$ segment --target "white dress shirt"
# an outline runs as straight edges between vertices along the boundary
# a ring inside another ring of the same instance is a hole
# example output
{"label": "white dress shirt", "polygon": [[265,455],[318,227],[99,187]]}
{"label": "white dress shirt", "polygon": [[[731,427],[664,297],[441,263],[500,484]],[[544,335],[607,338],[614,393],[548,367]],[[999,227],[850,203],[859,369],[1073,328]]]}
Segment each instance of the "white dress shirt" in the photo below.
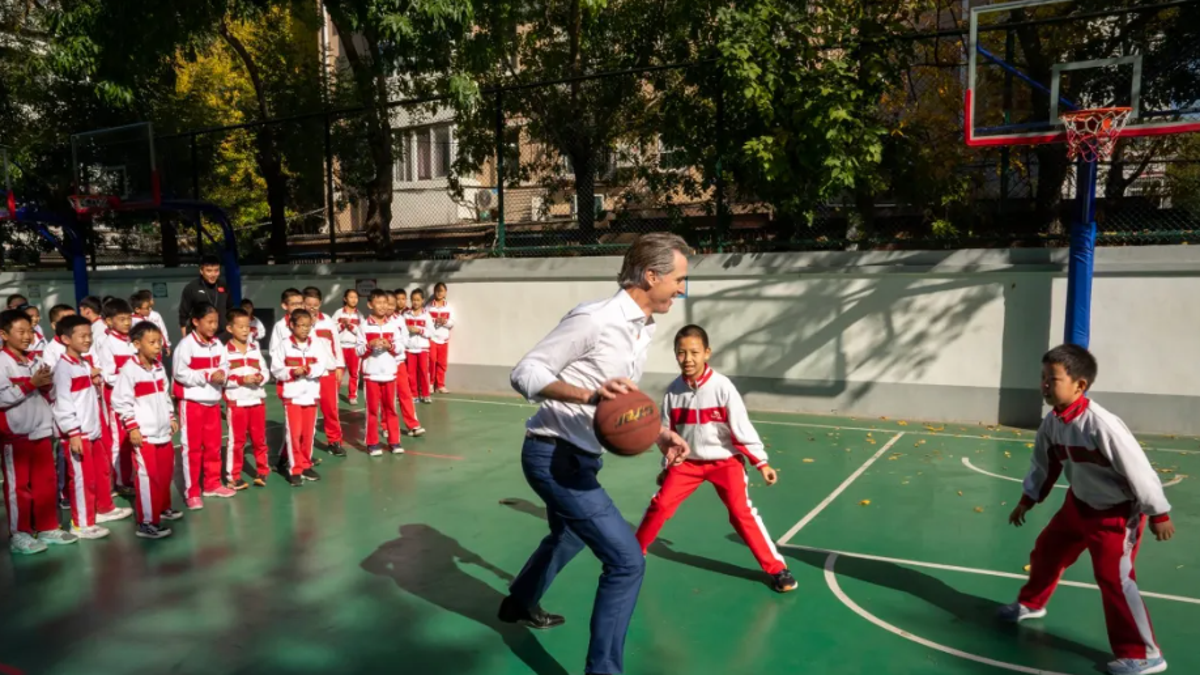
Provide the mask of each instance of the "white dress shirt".
{"label": "white dress shirt", "polygon": [[541,408],[527,421],[528,434],[560,438],[593,455],[604,453],[592,429],[595,406],[544,399],[538,394],[557,379],[587,390],[596,390],[606,381],[620,377],[628,378],[636,383],[641,377],[656,325],[626,291],[622,290],[608,299],[581,304],[566,315],[556,328],[519,361],[510,375],[511,385],[530,401],[541,403]]}

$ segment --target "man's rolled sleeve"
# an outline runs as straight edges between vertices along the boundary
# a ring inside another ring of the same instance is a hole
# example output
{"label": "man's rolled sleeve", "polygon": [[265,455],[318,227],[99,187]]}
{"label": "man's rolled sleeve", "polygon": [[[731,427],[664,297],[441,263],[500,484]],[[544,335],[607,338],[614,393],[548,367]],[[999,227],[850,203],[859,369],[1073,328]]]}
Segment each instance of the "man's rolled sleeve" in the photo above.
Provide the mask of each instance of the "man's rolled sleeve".
{"label": "man's rolled sleeve", "polygon": [[510,375],[510,385],[530,402],[539,403],[545,399],[539,394],[559,379],[559,375],[569,364],[582,358],[594,345],[598,337],[598,332],[591,314],[579,314],[566,318],[517,363]]}

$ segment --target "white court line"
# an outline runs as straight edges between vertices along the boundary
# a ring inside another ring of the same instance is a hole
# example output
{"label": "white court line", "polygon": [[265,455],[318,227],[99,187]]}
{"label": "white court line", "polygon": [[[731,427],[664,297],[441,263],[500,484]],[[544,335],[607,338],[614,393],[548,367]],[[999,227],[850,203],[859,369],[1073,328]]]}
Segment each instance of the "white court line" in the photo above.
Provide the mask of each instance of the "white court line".
{"label": "white court line", "polygon": [[847,596],[840,586],[834,570],[838,554],[831,552],[825,561],[824,570],[824,578],[829,588],[840,601],[850,609],[863,618],[881,628],[896,635],[935,650],[960,658],[995,667],[1032,675],[1068,675],[1052,671],[1047,671],[995,660],[958,650],[915,635],[882,620],[864,609]]}
{"label": "white court line", "polygon": [[[874,428],[825,424],[792,422],[752,419],[754,424],[803,428],[889,433],[898,431],[887,428]],[[1029,444],[1033,440],[1032,436],[1028,438],[992,437],[988,436],[912,430],[903,430],[905,434],[951,439],[967,439]],[[529,408],[536,408],[533,404],[498,401],[469,399],[447,397],[438,397],[438,400],[461,403],[476,403],[488,405]],[[1200,454],[1200,451],[1162,448],[1143,446],[1143,450],[1190,455]]]}
{"label": "white court line", "polygon": [[784,545],[819,514],[868,468],[881,456],[887,452],[900,438],[904,436],[904,432],[900,432],[894,436],[878,451],[844,481],[829,495],[790,529],[778,541],[778,545]]}
{"label": "white court line", "polygon": [[[964,466],[981,474],[1000,479],[1019,483],[1023,483],[1022,479],[994,473],[978,467],[971,463],[968,457],[962,457],[961,460]],[[1164,488],[1178,484],[1182,481],[1182,477],[1177,475],[1169,481],[1162,484]],[[1060,489],[1068,489],[1067,485],[1056,484],[1052,487]]]}
{"label": "white court line", "polygon": [[[1022,580],[1027,580],[1027,575],[935,563],[847,552],[828,549],[791,544],[778,544],[783,547],[820,553],[834,554],[839,556],[916,567],[920,567],[948,571]],[[1153,598],[1190,604],[1200,605],[1200,599],[1196,598],[1143,591],[1139,590],[1140,595],[1149,598]],[[1064,580],[1060,580],[1058,585],[1099,590],[1098,586],[1094,584]]]}

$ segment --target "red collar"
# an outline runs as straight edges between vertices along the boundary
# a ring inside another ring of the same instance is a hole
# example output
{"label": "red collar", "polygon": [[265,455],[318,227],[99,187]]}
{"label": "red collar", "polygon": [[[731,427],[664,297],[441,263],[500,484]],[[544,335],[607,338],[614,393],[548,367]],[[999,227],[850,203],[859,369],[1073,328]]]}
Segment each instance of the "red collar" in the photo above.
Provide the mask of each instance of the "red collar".
{"label": "red collar", "polygon": [[8,354],[19,364],[23,364],[27,363],[29,359],[26,355],[22,355],[18,354],[12,350],[9,346],[5,345],[2,351]]}
{"label": "red collar", "polygon": [[1076,420],[1088,409],[1089,404],[1089,400],[1086,396],[1082,396],[1061,412],[1055,410],[1054,413],[1064,424],[1069,424]]}
{"label": "red collar", "polygon": [[115,337],[120,340],[127,342],[129,342],[129,338],[128,334],[119,332],[110,328],[106,330],[106,334],[111,337]]}
{"label": "red collar", "polygon": [[230,339],[227,344],[227,348],[230,353],[244,354],[249,352],[252,347],[251,343],[247,340],[245,353],[238,349],[233,339]]}
{"label": "red collar", "polygon": [[143,363],[142,355],[139,353],[135,355],[135,360],[138,365],[148,372],[154,372],[158,367],[158,363],[152,362],[148,366]]}
{"label": "red collar", "polygon": [[440,307],[446,307],[449,301],[444,300],[440,301],[436,300],[432,300],[428,306],[433,307],[433,306]]}
{"label": "red collar", "polygon": [[81,365],[83,361],[78,360],[73,357],[68,353],[63,353],[62,358],[75,365]]}
{"label": "red collar", "polygon": [[697,389],[702,386],[710,380],[714,372],[706,363],[704,370],[699,377],[694,380],[684,377],[684,380],[687,385],[693,389]]}
{"label": "red collar", "polygon": [[377,319],[374,315],[368,316],[368,321],[371,325],[380,326],[384,326],[392,319],[390,318]]}
{"label": "red collar", "polygon": [[298,346],[296,347],[303,346],[309,346],[312,341],[311,337],[305,341],[301,342],[296,339],[295,335],[291,335],[289,338],[293,345]]}
{"label": "red collar", "polygon": [[207,347],[212,345],[216,341],[215,337],[213,340],[207,340],[202,337],[197,331],[193,330],[190,334],[201,346]]}

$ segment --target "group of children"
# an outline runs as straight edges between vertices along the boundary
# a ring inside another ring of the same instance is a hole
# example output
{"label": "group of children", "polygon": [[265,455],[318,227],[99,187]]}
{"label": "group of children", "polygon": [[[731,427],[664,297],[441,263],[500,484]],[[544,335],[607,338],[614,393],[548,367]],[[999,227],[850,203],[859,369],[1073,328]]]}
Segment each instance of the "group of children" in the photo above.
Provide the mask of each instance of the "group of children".
{"label": "group of children", "polygon": [[[0,441],[3,447],[4,493],[13,553],[30,554],[46,551],[47,546],[110,535],[104,524],[136,515],[136,536],[157,540],[173,533],[164,523],[184,516],[172,506],[170,488],[175,468],[175,437],[178,433],[185,505],[190,511],[204,508],[204,498],[228,498],[251,485],[242,478],[246,441],[253,447],[253,485],[264,487],[269,475],[265,400],[271,379],[285,410],[285,435],[277,468],[293,487],[320,479],[312,454],[319,407],[329,453],[345,457],[337,404],[343,372],[348,370],[348,401],[356,404],[361,380],[365,380],[367,408],[366,449],[371,456],[382,456],[380,425],[392,454],[402,454],[398,407],[410,437],[426,433],[416,415],[414,400],[430,402],[430,390],[445,392],[446,353],[454,319],[443,284],[437,284],[432,305],[426,308],[422,289],[413,290],[411,308],[406,292],[371,291],[368,317],[359,316],[357,291],[346,291],[342,308],[331,317],[321,313],[322,292],[314,287],[284,290],[280,301],[285,315],[273,328],[266,356],[260,346],[267,333],[248,300],[227,313],[225,331],[219,335],[218,309],[202,302],[193,306],[185,335],[173,350],[150,291],[137,292],[129,299],[87,297],[75,308],[58,304],[48,313],[54,336],[49,340],[40,332],[40,311],[20,295],[9,297],[8,309],[0,313]],[[62,529],[56,508],[59,504],[71,510],[71,531]],[[133,509],[117,506],[116,495],[132,499]]]}

